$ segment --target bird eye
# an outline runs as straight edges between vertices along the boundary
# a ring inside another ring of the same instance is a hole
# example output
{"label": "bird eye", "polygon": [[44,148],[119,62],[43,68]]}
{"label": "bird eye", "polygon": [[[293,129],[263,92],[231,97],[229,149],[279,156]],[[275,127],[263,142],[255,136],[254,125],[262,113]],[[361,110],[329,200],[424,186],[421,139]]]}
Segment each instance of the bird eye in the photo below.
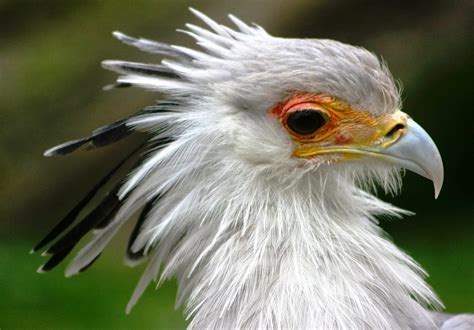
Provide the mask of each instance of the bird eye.
{"label": "bird eye", "polygon": [[301,135],[307,135],[315,132],[326,123],[327,119],[324,113],[320,111],[312,109],[301,110],[295,111],[288,115],[286,122],[288,127],[294,132]]}

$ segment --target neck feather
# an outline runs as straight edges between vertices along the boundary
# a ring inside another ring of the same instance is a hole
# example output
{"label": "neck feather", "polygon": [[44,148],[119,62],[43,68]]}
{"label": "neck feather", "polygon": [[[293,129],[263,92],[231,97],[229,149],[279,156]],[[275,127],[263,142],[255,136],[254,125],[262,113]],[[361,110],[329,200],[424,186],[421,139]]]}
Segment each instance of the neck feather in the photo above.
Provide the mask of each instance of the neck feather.
{"label": "neck feather", "polygon": [[[294,179],[283,182],[277,179],[285,176],[269,172],[264,175],[257,175],[241,166],[228,171],[215,164],[207,164],[199,169],[187,168],[189,180],[170,180],[172,187],[161,179],[160,189],[167,189],[167,194],[154,211],[148,224],[136,243],[137,250],[146,244],[155,251],[131,304],[151,278],[156,276],[161,267],[161,280],[177,276],[179,282],[178,303],[186,302],[186,314],[192,318],[190,326],[198,328],[404,328],[418,324],[431,325],[424,305],[440,306],[440,302],[423,280],[424,272],[415,262],[387,239],[377,225],[376,216],[381,214],[397,216],[403,211],[358,188],[351,177],[337,172],[296,172],[286,174]],[[164,166],[151,181],[166,177],[167,166]],[[175,168],[168,168],[169,174],[179,175]],[[141,185],[152,191],[152,185]],[[138,194],[147,194],[145,189]]]}

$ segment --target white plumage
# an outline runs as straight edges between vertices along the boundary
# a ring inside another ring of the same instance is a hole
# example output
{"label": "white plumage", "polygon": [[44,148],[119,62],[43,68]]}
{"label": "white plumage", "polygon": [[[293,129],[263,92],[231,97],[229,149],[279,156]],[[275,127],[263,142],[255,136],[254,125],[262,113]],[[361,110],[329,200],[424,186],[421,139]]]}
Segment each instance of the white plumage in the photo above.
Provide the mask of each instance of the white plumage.
{"label": "white plumage", "polygon": [[[67,277],[76,274],[92,263],[118,231],[136,213],[145,208],[130,242],[127,262],[132,265],[147,259],[148,265],[126,310],[131,309],[150,282],[177,278],[179,285],[177,304],[186,303],[185,314],[191,319],[190,328],[289,328],[356,329],[435,328],[441,323],[426,308],[440,309],[443,305],[423,279],[425,273],[416,263],[387,239],[377,224],[378,215],[398,217],[410,213],[382,201],[369,192],[376,186],[391,194],[401,187],[400,163],[374,157],[359,157],[344,161],[337,152],[311,157],[295,157],[295,147],[304,143],[289,135],[269,109],[300,92],[328,95],[344,101],[356,111],[377,118],[394,115],[401,108],[398,89],[386,66],[367,50],[330,40],[288,39],[271,37],[260,26],[250,26],[230,15],[239,31],[226,27],[193,10],[194,14],[207,24],[210,30],[189,24],[184,32],[194,38],[202,51],[167,45],[144,39],[135,39],[115,31],[117,38],[142,50],[167,56],[159,65],[117,61],[103,61],[103,67],[124,74],[117,79],[117,87],[137,86],[166,94],[167,99],[130,117],[95,131],[91,137],[70,142],[49,150],[46,155],[66,154],[86,144],[90,148],[109,144],[137,130],[151,133],[150,147],[143,160],[95,209],[45,252],[53,256],[40,270],[49,270],[62,260],[89,230],[95,228],[94,237],[75,257],[66,270]],[[426,153],[435,163],[433,173],[418,163],[404,166],[434,180],[438,192],[442,181],[442,164],[435,146]],[[73,223],[89,198],[84,199],[34,250],[43,247]]]}

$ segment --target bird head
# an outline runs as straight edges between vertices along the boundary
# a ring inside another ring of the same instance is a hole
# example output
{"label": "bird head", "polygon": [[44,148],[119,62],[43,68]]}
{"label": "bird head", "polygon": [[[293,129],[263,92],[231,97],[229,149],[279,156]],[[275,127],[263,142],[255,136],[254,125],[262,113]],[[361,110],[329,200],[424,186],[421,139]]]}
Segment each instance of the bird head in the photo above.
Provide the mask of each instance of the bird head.
{"label": "bird head", "polygon": [[[333,172],[348,173],[361,182],[380,181],[387,190],[396,189],[400,181],[397,174],[401,168],[408,169],[433,181],[437,198],[443,182],[443,167],[440,155],[432,139],[410,116],[401,111],[399,89],[387,67],[378,57],[365,49],[330,40],[314,39],[289,39],[272,37],[259,26],[249,26],[230,14],[231,19],[240,30],[236,31],[216,23],[201,13],[193,10],[194,14],[208,24],[212,32],[191,24],[183,32],[192,36],[205,52],[173,46],[175,60],[163,60],[163,66],[178,78],[173,80],[160,77],[146,77],[129,75],[119,78],[119,83],[136,85],[172,94],[175,99],[179,99],[180,109],[175,114],[162,117],[181,136],[187,136],[192,144],[205,136],[206,144],[223,147],[213,155],[240,161],[257,172],[276,173],[281,178],[287,173],[311,171],[325,174]],[[132,125],[149,127],[153,119],[138,118]],[[104,67],[124,73],[115,61],[105,61]],[[117,32],[118,38],[133,45],[133,40]],[[156,115],[154,121],[161,121]]]}

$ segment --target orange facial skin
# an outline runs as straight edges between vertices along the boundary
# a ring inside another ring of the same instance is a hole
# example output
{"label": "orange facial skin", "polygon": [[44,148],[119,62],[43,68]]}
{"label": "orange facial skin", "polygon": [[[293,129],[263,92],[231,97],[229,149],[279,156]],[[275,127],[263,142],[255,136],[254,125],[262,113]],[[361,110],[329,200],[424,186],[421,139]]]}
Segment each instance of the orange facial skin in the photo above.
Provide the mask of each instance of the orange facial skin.
{"label": "orange facial skin", "polygon": [[[307,158],[323,154],[336,154],[343,158],[352,158],[361,156],[360,150],[367,150],[373,147],[386,148],[398,139],[404,132],[408,116],[400,111],[376,116],[369,113],[351,108],[348,104],[333,97],[321,94],[295,93],[288,99],[279,103],[270,110],[271,114],[278,117],[281,123],[295,143],[294,157]],[[326,118],[326,123],[314,132],[307,135],[301,135],[291,130],[287,124],[288,117],[293,111],[310,110],[317,110],[323,113]]]}

